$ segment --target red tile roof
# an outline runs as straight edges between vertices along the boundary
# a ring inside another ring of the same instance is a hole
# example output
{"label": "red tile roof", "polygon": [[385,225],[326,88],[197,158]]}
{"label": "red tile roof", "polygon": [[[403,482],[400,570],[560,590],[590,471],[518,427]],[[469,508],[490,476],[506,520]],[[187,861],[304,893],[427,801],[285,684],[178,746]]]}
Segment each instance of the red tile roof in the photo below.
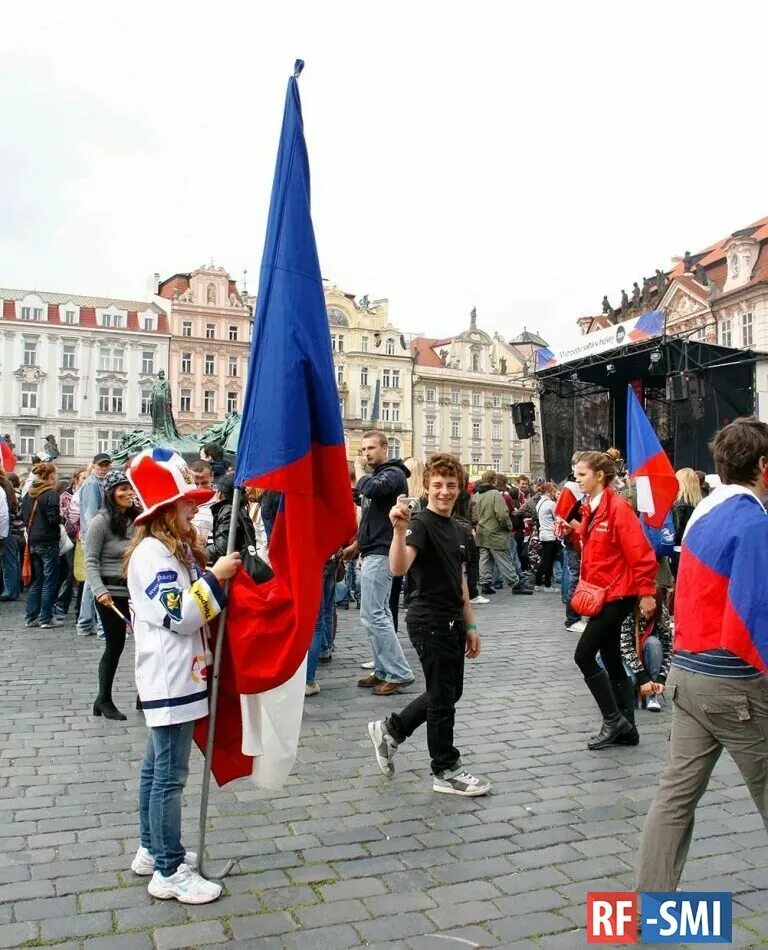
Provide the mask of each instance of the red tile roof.
{"label": "red tile roof", "polygon": [[[768,280],[768,239],[768,215],[705,248],[693,255],[698,261],[699,265],[705,269],[709,280],[722,290],[727,277],[727,268],[725,246],[735,235],[745,235],[762,244],[757,262],[749,282],[738,289]],[[680,280],[691,291],[702,297],[701,285],[685,272],[683,262],[679,260],[669,272],[670,280]]]}
{"label": "red tile roof", "polygon": [[439,367],[443,365],[439,357],[433,347],[445,342],[432,338],[426,338],[420,337],[410,341],[411,352],[417,365]]}

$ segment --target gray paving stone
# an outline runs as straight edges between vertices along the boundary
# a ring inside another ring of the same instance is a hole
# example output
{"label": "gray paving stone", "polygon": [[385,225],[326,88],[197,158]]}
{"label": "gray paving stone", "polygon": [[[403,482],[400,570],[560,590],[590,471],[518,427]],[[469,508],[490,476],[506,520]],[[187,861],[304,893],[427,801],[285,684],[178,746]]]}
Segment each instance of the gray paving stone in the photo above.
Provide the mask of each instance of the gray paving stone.
{"label": "gray paving stone", "polygon": [[442,930],[449,928],[488,921],[502,916],[501,910],[492,901],[468,901],[463,903],[449,904],[443,904],[431,910],[426,911],[427,916]]}
{"label": "gray paving stone", "polygon": [[116,930],[123,931],[141,929],[147,929],[160,925],[168,925],[186,922],[188,918],[184,906],[175,901],[152,901],[149,905],[116,910]]}
{"label": "gray paving stone", "polygon": [[395,939],[435,932],[435,925],[421,913],[405,913],[394,917],[387,917],[376,920],[358,922],[354,927],[364,938],[368,942],[379,940]]}
{"label": "gray paving stone", "polygon": [[39,920],[75,915],[77,912],[76,900],[74,896],[58,898],[46,898],[34,900],[22,901],[16,904],[14,910],[16,921]]}
{"label": "gray paving stone", "polygon": [[178,950],[182,948],[207,944],[215,944],[227,942],[228,938],[220,921],[216,920],[210,920],[179,926],[173,926],[156,929],[153,934],[157,950]]}
{"label": "gray paving stone", "polygon": [[342,881],[321,887],[322,898],[324,902],[371,897],[386,893],[386,888],[378,879],[373,878],[361,878]]}
{"label": "gray paving stone", "polygon": [[[367,919],[371,916],[367,907],[359,900],[351,899],[319,904],[313,907],[298,909],[294,913],[304,928],[320,928]],[[412,909],[403,907],[402,910]]]}
{"label": "gray paving stone", "polygon": [[[136,933],[136,934],[117,935],[113,934],[105,937],[93,938],[86,940],[83,945],[84,950],[152,950],[153,943],[149,935]],[[61,945],[56,945],[57,950]]]}
{"label": "gray paving stone", "polygon": [[68,937],[86,936],[111,933],[113,929],[112,916],[109,912],[102,912],[63,917],[43,921],[41,925],[41,935],[44,940],[51,941]]}
{"label": "gray paving stone", "polygon": [[333,950],[356,947],[360,947],[360,938],[356,931],[350,925],[337,925],[300,931],[285,937],[284,942],[285,947],[297,950]]}
{"label": "gray paving stone", "polygon": [[234,917],[230,919],[230,926],[234,937],[238,940],[246,940],[271,936],[289,934],[296,930],[297,926],[292,917],[286,912],[240,917]]}
{"label": "gray paving stone", "polygon": [[567,918],[551,912],[540,912],[536,913],[525,914],[509,917],[504,917],[489,923],[489,929],[504,940],[515,940],[573,930],[573,923]]}

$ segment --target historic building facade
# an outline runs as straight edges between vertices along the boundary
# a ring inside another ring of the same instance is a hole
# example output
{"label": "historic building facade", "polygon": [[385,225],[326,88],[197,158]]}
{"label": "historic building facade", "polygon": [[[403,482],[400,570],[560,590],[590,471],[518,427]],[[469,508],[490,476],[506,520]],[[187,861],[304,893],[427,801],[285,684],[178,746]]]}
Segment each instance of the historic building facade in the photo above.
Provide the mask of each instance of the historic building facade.
{"label": "historic building facade", "polygon": [[169,373],[175,419],[180,432],[198,435],[229,412],[242,410],[251,339],[251,309],[226,270],[212,264],[188,273],[176,274],[158,283],[157,294],[167,308],[171,334]]}
{"label": "historic building facade", "polygon": [[538,433],[530,439],[518,439],[511,417],[511,404],[518,402],[533,402],[538,416],[538,399],[534,384],[525,378],[524,366],[531,344],[527,340],[521,350],[509,344],[497,332],[492,335],[478,328],[474,310],[469,329],[457,336],[440,339],[416,338],[410,343],[414,359],[413,378],[414,402],[414,454],[424,458],[437,451],[449,451],[460,457],[474,476],[487,468],[510,474],[544,475],[544,464],[541,439]]}
{"label": "historic building facade", "polygon": [[149,426],[151,389],[158,371],[168,369],[170,335],[166,315],[158,305],[149,302],[23,290],[0,289],[2,341],[0,352],[0,432],[11,434],[18,460],[25,462],[42,449],[45,438],[53,434],[62,455],[56,463],[67,473],[89,461],[96,452],[115,449],[125,432]]}
{"label": "historic building facade", "polygon": [[[412,358],[405,336],[390,323],[387,299],[371,300],[365,295],[358,300],[333,285],[325,285],[325,295],[339,398],[349,458],[353,458],[359,447],[362,434],[373,427],[378,409],[378,421],[374,424],[389,437],[391,457],[408,457],[413,451]],[[377,382],[379,395],[376,407]]]}
{"label": "historic building facade", "polygon": [[614,311],[604,297],[603,313],[594,317],[582,317],[578,322],[585,334],[639,315],[646,310],[657,308],[665,310],[665,332],[669,335],[677,335],[735,348],[751,348],[768,352],[768,216],[730,235],[694,255],[689,252],[673,260],[673,267],[665,272],[657,270],[654,277],[644,279],[642,291],[637,283],[632,298],[623,292],[621,306]]}

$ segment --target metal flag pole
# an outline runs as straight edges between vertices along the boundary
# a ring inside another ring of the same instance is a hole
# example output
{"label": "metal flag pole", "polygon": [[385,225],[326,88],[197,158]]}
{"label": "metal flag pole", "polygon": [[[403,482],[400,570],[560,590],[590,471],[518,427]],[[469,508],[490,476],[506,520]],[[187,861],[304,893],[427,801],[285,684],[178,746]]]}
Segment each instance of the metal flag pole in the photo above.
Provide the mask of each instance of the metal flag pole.
{"label": "metal flag pole", "polygon": [[[227,609],[226,604],[219,616],[218,628],[214,656],[212,677],[209,678],[210,688],[208,723],[200,808],[198,842],[198,866],[201,876],[211,879],[221,879],[230,873],[236,862],[230,858],[219,874],[209,874],[205,872],[204,855],[207,826],[207,815],[212,767],[213,748],[216,725],[220,670],[224,638]],[[241,495],[241,488],[235,485],[233,493],[232,511],[227,544],[227,554],[234,552]],[[225,594],[229,589],[229,579],[224,584]]]}

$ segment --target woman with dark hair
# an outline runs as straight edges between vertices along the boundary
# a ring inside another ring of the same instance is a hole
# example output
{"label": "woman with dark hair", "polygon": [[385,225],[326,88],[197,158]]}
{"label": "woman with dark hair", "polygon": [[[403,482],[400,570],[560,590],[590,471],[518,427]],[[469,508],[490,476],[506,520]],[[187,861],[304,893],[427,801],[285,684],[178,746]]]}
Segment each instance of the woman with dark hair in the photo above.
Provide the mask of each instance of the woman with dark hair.
{"label": "woman with dark hair", "polygon": [[52,615],[58,588],[60,528],[61,523],[56,466],[50,463],[38,462],[32,469],[32,481],[22,503],[22,516],[27,529],[28,543],[32,566],[32,580],[27,596],[25,626],[47,628],[62,626],[62,621]]}
{"label": "woman with dark hair", "polygon": [[[582,548],[580,580],[606,592],[599,613],[590,617],[576,647],[574,658],[602,714],[603,720],[599,733],[588,742],[588,749],[599,749],[612,744],[637,744],[639,738],[634,723],[632,688],[622,662],[620,643],[622,625],[638,601],[642,617],[649,617],[656,611],[655,584],[657,565],[655,554],[643,531],[638,519],[626,501],[610,489],[617,474],[615,461],[607,455],[599,452],[582,453],[575,467],[575,481],[587,499],[583,506],[581,523],[576,530],[563,519],[558,519],[562,533],[575,531]],[[604,669],[595,660],[599,651]]]}
{"label": "woman with dark hair", "polygon": [[123,558],[133,533],[134,522],[141,509],[136,505],[134,492],[125,473],[119,470],[111,470],[104,480],[104,504],[89,524],[85,539],[85,562],[87,581],[91,586],[105,634],[105,648],[99,664],[98,677],[99,683],[98,694],[93,706],[93,715],[115,720],[123,720],[127,718],[115,705],[112,699],[112,688],[120,657],[124,649],[126,636],[126,623],[129,611],[127,582],[124,575]]}

